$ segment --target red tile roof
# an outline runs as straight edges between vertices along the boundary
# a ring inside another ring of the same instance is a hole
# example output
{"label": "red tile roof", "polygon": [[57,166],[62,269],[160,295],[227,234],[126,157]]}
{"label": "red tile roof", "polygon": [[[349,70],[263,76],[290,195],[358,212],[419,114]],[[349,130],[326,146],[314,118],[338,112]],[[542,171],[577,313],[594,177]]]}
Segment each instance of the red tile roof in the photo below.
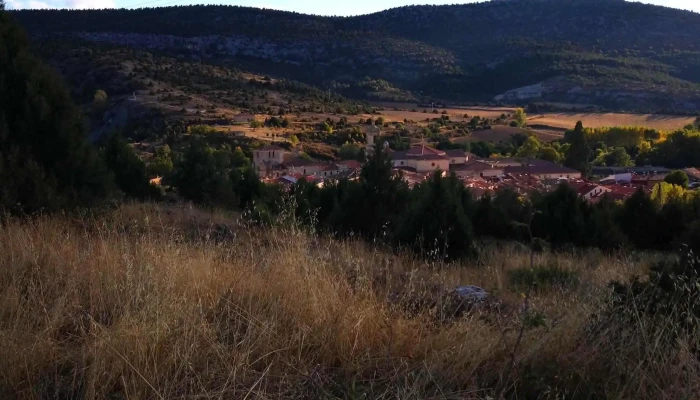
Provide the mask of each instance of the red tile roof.
{"label": "red tile roof", "polygon": [[325,164],[323,163],[318,161],[302,159],[303,158],[297,158],[287,161],[283,164],[287,167],[303,167],[318,166],[322,166]]}
{"label": "red tile roof", "polygon": [[591,192],[600,186],[600,185],[590,182],[583,180],[577,181],[569,182],[569,184],[578,194],[582,196],[587,194]]}
{"label": "red tile roof", "polygon": [[336,162],[336,164],[341,165],[345,165],[347,168],[352,169],[361,169],[363,164],[356,160],[344,160]]}
{"label": "red tile roof", "polygon": [[462,150],[458,149],[451,149],[453,150],[449,150],[445,151],[445,154],[450,157],[467,157],[467,153]]}
{"label": "red tile roof", "polygon": [[603,187],[605,187],[611,190],[610,194],[626,196],[630,196],[634,194],[638,189],[638,187],[631,186],[613,185],[606,185]]}
{"label": "red tile roof", "polygon": [[544,164],[525,166],[509,166],[505,167],[504,172],[511,174],[517,173],[528,174],[573,174],[580,173],[579,171],[552,163]]}
{"label": "red tile roof", "polygon": [[445,152],[440,150],[434,149],[430,147],[423,145],[419,145],[411,148],[405,154],[408,156],[418,156],[435,155],[439,155],[444,156]]}
{"label": "red tile roof", "polygon": [[260,149],[262,151],[285,151],[285,149],[275,145],[267,145]]}
{"label": "red tile roof", "polygon": [[501,169],[494,166],[495,165],[490,164],[480,161],[469,161],[465,164],[451,165],[449,169],[456,171],[473,171],[477,172],[494,169],[495,170]]}

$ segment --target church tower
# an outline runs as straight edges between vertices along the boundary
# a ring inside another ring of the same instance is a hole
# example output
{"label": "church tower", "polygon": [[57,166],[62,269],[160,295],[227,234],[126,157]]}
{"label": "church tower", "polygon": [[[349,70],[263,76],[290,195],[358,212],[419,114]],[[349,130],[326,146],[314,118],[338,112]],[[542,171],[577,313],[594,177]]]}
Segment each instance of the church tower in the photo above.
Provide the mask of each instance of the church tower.
{"label": "church tower", "polygon": [[366,134],[366,152],[368,155],[373,153],[375,149],[376,139],[381,133],[380,128],[373,125],[367,127]]}

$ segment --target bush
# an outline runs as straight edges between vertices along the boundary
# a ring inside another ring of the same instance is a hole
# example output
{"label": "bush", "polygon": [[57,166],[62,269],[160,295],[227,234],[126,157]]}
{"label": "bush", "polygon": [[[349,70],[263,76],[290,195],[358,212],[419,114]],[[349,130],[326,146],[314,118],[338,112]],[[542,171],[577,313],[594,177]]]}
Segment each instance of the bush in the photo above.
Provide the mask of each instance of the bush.
{"label": "bush", "polygon": [[659,321],[659,324],[668,328],[674,338],[683,334],[696,332],[700,324],[700,260],[692,250],[685,247],[677,259],[658,263],[651,268],[647,281],[636,278],[628,285],[624,285],[617,282],[612,283],[614,294],[613,311],[622,318],[636,319],[640,314]]}
{"label": "bush", "polygon": [[117,186],[127,197],[139,199],[143,199],[151,197],[157,197],[158,193],[156,189],[150,184],[146,170],[146,166],[142,160],[137,156],[129,144],[120,136],[120,135],[114,134],[109,138],[103,151],[105,161],[109,169],[113,172]]}
{"label": "bush", "polygon": [[208,206],[217,206],[231,207],[235,205],[236,201],[229,175],[231,171],[230,159],[228,161],[226,152],[214,150],[201,140],[195,140],[185,151],[182,159],[176,163],[173,176],[173,185],[181,196],[186,199],[195,201]]}
{"label": "bush", "polygon": [[689,183],[689,179],[687,175],[684,171],[680,170],[675,170],[668,174],[664,179],[665,182],[682,187],[682,188],[687,189]]}
{"label": "bush", "polygon": [[575,271],[568,270],[556,265],[546,265],[542,266],[537,266],[533,268],[522,268],[508,271],[509,279],[512,287],[517,290],[533,290],[538,291],[552,289],[568,289],[576,286],[579,282],[578,275]]}

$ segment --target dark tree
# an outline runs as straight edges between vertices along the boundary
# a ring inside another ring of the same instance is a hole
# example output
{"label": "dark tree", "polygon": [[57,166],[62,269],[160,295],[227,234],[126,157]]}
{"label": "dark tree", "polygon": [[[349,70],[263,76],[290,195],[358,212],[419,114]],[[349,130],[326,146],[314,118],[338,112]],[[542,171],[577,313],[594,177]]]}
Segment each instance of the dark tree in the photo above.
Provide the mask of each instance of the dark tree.
{"label": "dark tree", "polygon": [[119,134],[111,134],[103,150],[103,156],[106,164],[113,174],[116,185],[127,196],[133,198],[141,199],[157,197],[159,193],[154,186],[150,185],[149,180],[144,162],[137,156],[129,144]]}
{"label": "dark tree", "polygon": [[519,223],[526,223],[528,211],[527,205],[523,202],[515,191],[508,187],[504,187],[497,190],[493,196],[487,195],[479,199],[476,204],[473,219],[474,229],[478,234],[507,239],[525,239],[525,232],[516,225]]}
{"label": "dark tree", "polygon": [[546,239],[555,248],[565,244],[574,244],[585,245],[587,240],[585,227],[589,211],[586,203],[568,184],[560,184],[556,190],[535,200],[535,207],[539,211],[533,222],[533,230],[535,235]]}
{"label": "dark tree", "polygon": [[612,200],[609,196],[603,194],[603,198],[591,207],[591,213],[586,224],[586,230],[587,244],[605,250],[616,250],[626,245],[627,239],[621,229],[617,221],[617,217],[621,210],[621,205]]}
{"label": "dark tree", "polygon": [[90,205],[109,195],[112,187],[111,179],[96,150],[87,143],[80,113],[73,104],[68,92],[56,73],[30,53],[25,35],[8,13],[0,12],[0,207],[20,212],[31,212],[41,210],[53,210]]}
{"label": "dark tree", "polygon": [[565,139],[570,145],[565,157],[564,164],[568,167],[578,170],[585,176],[589,175],[590,167],[589,159],[590,155],[590,148],[589,148],[585,137],[585,133],[581,121],[578,121],[574,130],[567,132]]}
{"label": "dark tree", "polygon": [[230,177],[230,161],[217,155],[215,150],[201,140],[195,140],[184,153],[183,159],[176,164],[173,176],[173,185],[182,197],[210,206],[218,205],[232,207],[236,205],[236,198],[233,191],[233,186]]}
{"label": "dark tree", "polygon": [[681,130],[670,134],[665,141],[656,144],[650,152],[642,154],[638,157],[638,163],[648,164],[662,166],[669,168],[683,168],[700,166],[700,135],[692,131]]}
{"label": "dark tree", "polygon": [[433,258],[459,258],[470,254],[472,250],[472,229],[471,224],[464,209],[463,194],[465,190],[461,182],[454,176],[442,178],[438,171],[427,181],[414,189],[412,202],[407,211],[402,215],[398,226],[396,238],[397,242],[411,246],[418,252]]}
{"label": "dark tree", "polygon": [[329,225],[334,227],[334,231],[340,234],[358,234],[372,239],[382,236],[393,230],[396,218],[404,208],[408,200],[409,192],[405,183],[400,177],[393,175],[391,160],[387,151],[381,146],[377,146],[375,153],[370,157],[361,172],[359,183],[348,184],[340,194],[334,210],[328,218]]}
{"label": "dark tree", "polygon": [[680,170],[675,170],[668,174],[664,179],[665,182],[683,187],[685,189],[687,189],[689,183],[689,179],[687,175],[684,171]]}
{"label": "dark tree", "polygon": [[620,224],[623,231],[634,245],[640,248],[646,249],[655,247],[657,240],[657,236],[654,228],[657,224],[658,218],[658,212],[656,207],[650,197],[640,188],[625,203],[620,215]]}

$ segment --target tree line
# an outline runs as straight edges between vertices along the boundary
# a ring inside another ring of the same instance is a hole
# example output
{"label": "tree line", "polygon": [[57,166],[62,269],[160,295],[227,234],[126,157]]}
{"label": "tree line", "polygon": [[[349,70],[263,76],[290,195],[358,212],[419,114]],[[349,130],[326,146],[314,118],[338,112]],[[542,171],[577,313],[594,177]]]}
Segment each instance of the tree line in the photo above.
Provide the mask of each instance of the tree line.
{"label": "tree line", "polygon": [[[247,210],[260,223],[274,223],[282,214],[293,215],[295,221],[318,232],[342,238],[360,237],[372,242],[381,242],[396,249],[411,250],[422,256],[445,259],[468,257],[475,253],[475,245],[481,237],[502,240],[529,241],[530,232],[543,243],[555,250],[591,247],[609,251],[628,249],[670,250],[682,243],[700,243],[700,196],[695,192],[686,190],[687,177],[680,171],[670,175],[649,194],[640,189],[624,202],[616,201],[605,195],[599,201],[592,204],[581,198],[572,187],[564,183],[551,192],[522,194],[506,187],[476,199],[459,179],[451,174],[436,173],[424,182],[411,187],[393,169],[389,154],[381,147],[367,160],[357,180],[328,181],[321,187],[302,179],[290,187],[264,184],[260,182],[249,160],[241,149],[224,147],[213,149],[201,139],[195,139],[182,154],[173,154],[166,182],[184,198],[204,205]],[[522,147],[521,158],[538,150],[527,144]]]}

